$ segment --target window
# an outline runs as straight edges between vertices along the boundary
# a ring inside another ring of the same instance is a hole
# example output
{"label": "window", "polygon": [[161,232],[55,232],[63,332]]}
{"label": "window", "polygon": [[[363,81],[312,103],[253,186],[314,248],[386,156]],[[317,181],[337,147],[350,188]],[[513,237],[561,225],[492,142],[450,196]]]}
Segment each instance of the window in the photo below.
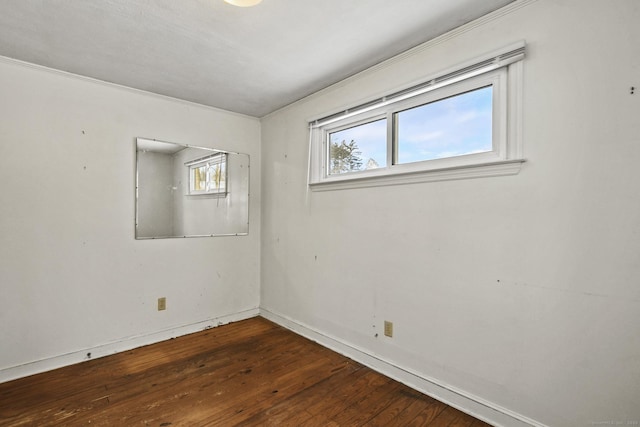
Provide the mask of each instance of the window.
{"label": "window", "polygon": [[397,134],[395,147],[396,151],[396,163],[400,164],[482,153],[492,151],[493,87],[487,86],[481,88],[394,113],[395,126]]}
{"label": "window", "polygon": [[386,119],[381,119],[329,132],[329,174],[339,174],[363,170],[373,169],[386,166]]}
{"label": "window", "polygon": [[522,70],[525,43],[520,43],[495,54],[477,60],[419,84],[365,104],[311,122],[310,185],[319,190],[485,176],[517,174],[523,162],[519,138]]}
{"label": "window", "polygon": [[226,196],[227,166],[227,153],[217,153],[212,155],[185,163],[189,170],[189,195],[213,195]]}

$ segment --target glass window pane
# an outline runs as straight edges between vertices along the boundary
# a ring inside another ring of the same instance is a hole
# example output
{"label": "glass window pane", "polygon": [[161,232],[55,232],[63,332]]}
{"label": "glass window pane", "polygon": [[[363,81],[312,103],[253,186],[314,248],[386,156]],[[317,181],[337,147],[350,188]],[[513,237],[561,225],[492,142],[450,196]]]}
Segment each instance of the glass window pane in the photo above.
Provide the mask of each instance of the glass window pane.
{"label": "glass window pane", "polygon": [[224,192],[226,184],[225,182],[226,174],[225,167],[225,163],[216,162],[216,163],[207,163],[208,170],[207,177],[207,186],[206,191],[210,193]]}
{"label": "glass window pane", "polygon": [[227,159],[226,155],[215,155],[201,162],[189,166],[190,180],[190,189],[189,194],[193,195],[198,194],[219,194],[226,193],[226,169]]}
{"label": "glass window pane", "polygon": [[492,85],[483,88],[409,109],[395,114],[397,134],[397,164],[444,158],[492,151]]}
{"label": "glass window pane", "polygon": [[329,156],[329,174],[339,174],[370,169],[374,169],[380,167],[386,167],[387,149],[387,128],[386,119],[382,119],[335,132],[329,134],[330,149]]}
{"label": "glass window pane", "polygon": [[200,191],[205,189],[206,179],[205,166],[195,167],[192,170],[193,173],[192,178],[192,190]]}

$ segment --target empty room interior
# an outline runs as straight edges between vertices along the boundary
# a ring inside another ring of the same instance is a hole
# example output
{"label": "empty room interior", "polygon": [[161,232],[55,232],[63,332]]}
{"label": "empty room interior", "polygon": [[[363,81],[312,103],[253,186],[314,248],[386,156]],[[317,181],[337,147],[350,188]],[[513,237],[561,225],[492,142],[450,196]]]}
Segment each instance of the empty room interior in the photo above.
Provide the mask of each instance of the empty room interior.
{"label": "empty room interior", "polygon": [[[240,348],[250,355],[286,336],[317,346],[296,358],[283,350],[274,383],[285,380],[289,364],[317,353],[324,361],[368,368],[410,390],[493,426],[640,426],[640,0],[263,0],[249,7],[250,0],[57,1],[9,0],[0,3],[0,308],[0,425],[42,425],[37,418],[22,422],[10,403],[21,382],[74,367],[111,362],[113,376],[142,350],[173,341],[185,351],[205,351],[189,339],[201,335],[214,352],[235,335],[250,337]],[[357,425],[302,410],[306,422],[274,422],[267,407],[257,425]],[[204,387],[198,411],[217,405]],[[286,383],[301,394],[312,378]],[[361,417],[358,425],[383,425],[379,419]],[[63,418],[58,423],[75,426],[80,418]],[[307,402],[328,399],[308,392]],[[184,417],[197,415],[192,406],[184,407]],[[448,425],[475,425],[452,418]],[[175,418],[172,425],[189,425],[186,419]],[[382,399],[378,411],[394,406]],[[417,425],[418,414],[404,425]]]}

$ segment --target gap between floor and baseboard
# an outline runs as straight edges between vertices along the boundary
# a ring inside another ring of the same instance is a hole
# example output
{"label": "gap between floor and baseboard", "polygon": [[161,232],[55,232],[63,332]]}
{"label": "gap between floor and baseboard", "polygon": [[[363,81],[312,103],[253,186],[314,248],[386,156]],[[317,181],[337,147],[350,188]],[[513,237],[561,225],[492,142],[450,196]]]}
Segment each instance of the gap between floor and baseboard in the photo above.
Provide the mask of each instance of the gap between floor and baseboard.
{"label": "gap between floor and baseboard", "polygon": [[214,317],[190,324],[178,326],[159,331],[124,338],[108,343],[30,362],[0,370],[0,383],[9,381],[71,365],[92,359],[98,358],[156,343],[173,338],[226,324],[251,318],[259,315],[259,308],[254,308],[236,313]]}
{"label": "gap between floor and baseboard", "polygon": [[547,427],[547,426],[520,414],[473,395],[443,382],[411,371],[379,357],[365,350],[352,345],[292,319],[265,309],[261,307],[259,315],[265,318],[334,351],[352,359],[378,372],[474,417],[499,427]]}

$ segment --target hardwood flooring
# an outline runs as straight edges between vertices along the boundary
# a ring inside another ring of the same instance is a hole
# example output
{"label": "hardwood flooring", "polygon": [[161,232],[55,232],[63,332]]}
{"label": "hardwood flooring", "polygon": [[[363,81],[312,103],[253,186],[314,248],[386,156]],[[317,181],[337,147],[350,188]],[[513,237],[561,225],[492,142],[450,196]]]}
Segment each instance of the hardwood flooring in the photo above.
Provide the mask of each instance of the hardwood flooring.
{"label": "hardwood flooring", "polygon": [[129,351],[40,374],[0,384],[0,426],[88,425],[101,426],[385,426],[484,427],[488,425],[287,330],[262,318],[253,318]]}

